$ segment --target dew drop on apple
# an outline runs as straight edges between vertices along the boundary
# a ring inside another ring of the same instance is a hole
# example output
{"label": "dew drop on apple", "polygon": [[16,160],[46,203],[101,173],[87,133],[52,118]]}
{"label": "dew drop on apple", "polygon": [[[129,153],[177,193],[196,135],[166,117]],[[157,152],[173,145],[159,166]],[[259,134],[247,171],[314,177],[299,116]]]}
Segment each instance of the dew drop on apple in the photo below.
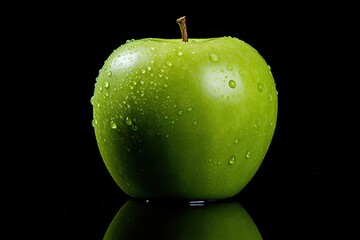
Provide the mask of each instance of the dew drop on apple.
{"label": "dew drop on apple", "polygon": [[111,77],[112,76],[112,72],[110,70],[107,74],[108,77]]}
{"label": "dew drop on apple", "polygon": [[234,165],[236,161],[236,160],[235,156],[233,156],[228,160],[230,161],[228,161],[230,165]]}
{"label": "dew drop on apple", "polygon": [[258,91],[261,92],[263,91],[263,85],[260,83],[258,83]]}
{"label": "dew drop on apple", "polygon": [[237,137],[234,141],[235,144],[238,144],[239,143],[239,139]]}
{"label": "dew drop on apple", "polygon": [[183,116],[184,111],[182,110],[180,110],[176,113],[181,116],[182,114]]}
{"label": "dew drop on apple", "polygon": [[228,83],[231,88],[235,88],[236,86],[236,82],[234,80],[230,80]]}
{"label": "dew drop on apple", "polygon": [[104,85],[106,89],[107,88],[109,87],[109,82],[107,81],[106,80],[104,84],[106,85]]}
{"label": "dew drop on apple", "polygon": [[195,120],[193,123],[193,126],[197,126],[198,125],[198,121]]}
{"label": "dew drop on apple", "polygon": [[110,125],[111,129],[117,129],[117,124],[113,121],[111,121]]}
{"label": "dew drop on apple", "polygon": [[96,126],[97,124],[98,123],[96,119],[93,119],[91,123],[94,128],[95,124]]}
{"label": "dew drop on apple", "polygon": [[187,112],[191,112],[192,111],[192,107],[188,107],[187,110]]}
{"label": "dew drop on apple", "polygon": [[215,53],[210,53],[209,56],[210,61],[214,62],[218,62],[219,58],[218,55],[214,54]]}
{"label": "dew drop on apple", "polygon": [[248,159],[249,159],[251,155],[251,151],[249,150],[248,150],[245,155],[245,158]]}
{"label": "dew drop on apple", "polygon": [[125,121],[127,125],[130,125],[128,126],[132,125],[132,121],[130,117],[126,117]]}
{"label": "dew drop on apple", "polygon": [[180,51],[178,51],[177,54],[178,56],[182,56],[184,54]]}

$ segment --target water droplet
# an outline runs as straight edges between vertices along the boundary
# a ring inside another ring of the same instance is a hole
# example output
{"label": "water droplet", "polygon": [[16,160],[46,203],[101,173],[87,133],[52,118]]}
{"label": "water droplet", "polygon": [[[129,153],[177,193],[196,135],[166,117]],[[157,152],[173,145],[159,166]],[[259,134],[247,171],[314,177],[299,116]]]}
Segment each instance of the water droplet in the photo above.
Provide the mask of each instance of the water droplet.
{"label": "water droplet", "polygon": [[146,70],[145,69],[141,69],[141,73],[144,74],[145,74]]}
{"label": "water droplet", "polygon": [[109,82],[107,81],[103,84],[105,84],[105,88],[108,88],[109,86]]}
{"label": "water droplet", "polygon": [[96,126],[97,124],[98,123],[96,119],[93,119],[91,123],[94,128],[95,124]]}
{"label": "water droplet", "polygon": [[117,124],[113,121],[111,121],[110,125],[111,129],[117,129]]}
{"label": "water droplet", "polygon": [[228,83],[231,88],[235,88],[236,86],[236,82],[234,80],[230,80]]}
{"label": "water droplet", "polygon": [[234,68],[230,65],[228,65],[226,66],[227,70],[232,71],[233,69]]}
{"label": "water droplet", "polygon": [[210,61],[214,62],[218,62],[219,58],[218,55],[214,54],[215,53],[210,53],[209,56]]}
{"label": "water droplet", "polygon": [[163,119],[167,120],[169,118],[166,114],[163,118]]}
{"label": "water droplet", "polygon": [[183,110],[180,110],[176,113],[179,115],[183,115],[184,111],[183,113]]}
{"label": "water droplet", "polygon": [[92,105],[94,105],[94,97],[93,95],[90,99],[91,106]]}
{"label": "water droplet", "polygon": [[193,123],[193,126],[196,126],[198,123],[199,122],[195,120]]}
{"label": "water droplet", "polygon": [[208,162],[212,162],[213,159],[210,157],[208,160]]}
{"label": "water droplet", "polygon": [[126,117],[125,121],[127,125],[132,125],[132,121],[130,117]]}
{"label": "water droplet", "polygon": [[251,154],[250,150],[248,150],[245,155],[245,158],[248,159],[250,158]]}
{"label": "water droplet", "polygon": [[172,67],[172,63],[168,61],[166,64],[166,65],[170,67],[171,65]]}
{"label": "water droplet", "polygon": [[103,87],[101,86],[99,86],[99,90],[102,92],[103,91]]}
{"label": "water droplet", "polygon": [[180,51],[178,51],[177,54],[178,56],[182,56],[184,54]]}
{"label": "water droplet", "polygon": [[192,111],[192,107],[188,107],[187,110],[187,112],[191,112]]}
{"label": "water droplet", "polygon": [[137,129],[138,129],[136,125],[132,125],[132,129],[133,131],[137,131]]}
{"label": "water droplet", "polygon": [[168,96],[167,94],[166,99],[169,100],[170,98],[169,94]]}
{"label": "water droplet", "polygon": [[236,161],[235,156],[233,156],[228,160],[230,161],[228,161],[230,165],[236,164],[235,163]]}
{"label": "water droplet", "polygon": [[112,76],[112,72],[110,70],[107,74],[108,77],[111,77]]}
{"label": "water droplet", "polygon": [[258,85],[258,91],[261,92],[263,91],[263,86],[260,82]]}
{"label": "water droplet", "polygon": [[237,137],[234,141],[235,144],[238,144],[239,143],[239,139]]}

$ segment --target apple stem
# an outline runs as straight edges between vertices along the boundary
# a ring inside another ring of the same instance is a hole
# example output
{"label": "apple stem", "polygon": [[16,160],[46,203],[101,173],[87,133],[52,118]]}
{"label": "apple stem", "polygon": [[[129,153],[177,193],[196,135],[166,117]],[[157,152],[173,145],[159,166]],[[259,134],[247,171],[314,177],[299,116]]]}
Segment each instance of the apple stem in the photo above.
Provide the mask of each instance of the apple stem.
{"label": "apple stem", "polygon": [[186,17],[184,16],[179,18],[175,21],[179,24],[181,32],[182,37],[182,41],[184,42],[188,42],[187,28],[186,25]]}

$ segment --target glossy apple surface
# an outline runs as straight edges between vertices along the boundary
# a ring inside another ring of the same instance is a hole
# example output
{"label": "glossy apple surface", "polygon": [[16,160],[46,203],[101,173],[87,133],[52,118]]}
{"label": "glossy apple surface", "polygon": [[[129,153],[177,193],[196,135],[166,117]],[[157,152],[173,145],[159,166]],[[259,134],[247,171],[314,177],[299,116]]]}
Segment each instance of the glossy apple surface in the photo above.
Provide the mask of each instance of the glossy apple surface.
{"label": "glossy apple surface", "polygon": [[262,240],[261,234],[248,212],[237,202],[226,202],[200,206],[191,206],[171,203],[165,204],[139,202],[134,200],[129,200],[119,210],[109,225],[104,235],[104,240],[153,239],[180,239],[188,239],[186,240],[198,239],[217,240],[222,239],[226,240],[231,239],[258,240]]}
{"label": "glossy apple surface", "polygon": [[278,101],[274,78],[268,65],[259,53],[247,43],[235,37],[220,37],[207,39],[191,39],[187,42],[177,39],[162,39],[150,38],[128,41],[113,51],[105,62],[96,80],[94,94],[91,100],[93,107],[93,125],[99,149],[104,162],[111,175],[121,189],[130,196],[144,198],[217,199],[232,197],[237,194],[247,185],[259,168],[269,148],[275,129],[277,117]]}

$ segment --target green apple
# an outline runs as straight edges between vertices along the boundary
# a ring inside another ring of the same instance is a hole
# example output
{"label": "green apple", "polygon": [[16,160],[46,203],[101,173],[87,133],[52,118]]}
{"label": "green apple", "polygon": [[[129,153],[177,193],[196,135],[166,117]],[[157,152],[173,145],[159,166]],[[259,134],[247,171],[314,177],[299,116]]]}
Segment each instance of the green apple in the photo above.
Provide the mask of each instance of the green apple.
{"label": "green apple", "polygon": [[232,239],[261,240],[262,237],[260,232],[252,218],[239,202],[225,202],[200,206],[191,206],[180,204],[166,204],[148,203],[137,201],[131,199],[122,206],[113,219],[107,229],[104,235],[104,240],[139,239],[185,239],[189,240],[194,239],[209,239],[207,240]]}
{"label": "green apple", "polygon": [[251,180],[260,166],[267,152],[273,137],[277,120],[278,98],[274,79],[269,66],[257,50],[245,42],[235,37],[193,38],[187,39],[184,17],[180,23],[183,39],[170,39],[148,38],[127,41],[112,52],[100,70],[94,88],[94,94],[91,99],[93,110],[93,125],[97,143],[103,160],[112,177],[121,189],[130,196],[140,198],[221,199],[237,195]]}

